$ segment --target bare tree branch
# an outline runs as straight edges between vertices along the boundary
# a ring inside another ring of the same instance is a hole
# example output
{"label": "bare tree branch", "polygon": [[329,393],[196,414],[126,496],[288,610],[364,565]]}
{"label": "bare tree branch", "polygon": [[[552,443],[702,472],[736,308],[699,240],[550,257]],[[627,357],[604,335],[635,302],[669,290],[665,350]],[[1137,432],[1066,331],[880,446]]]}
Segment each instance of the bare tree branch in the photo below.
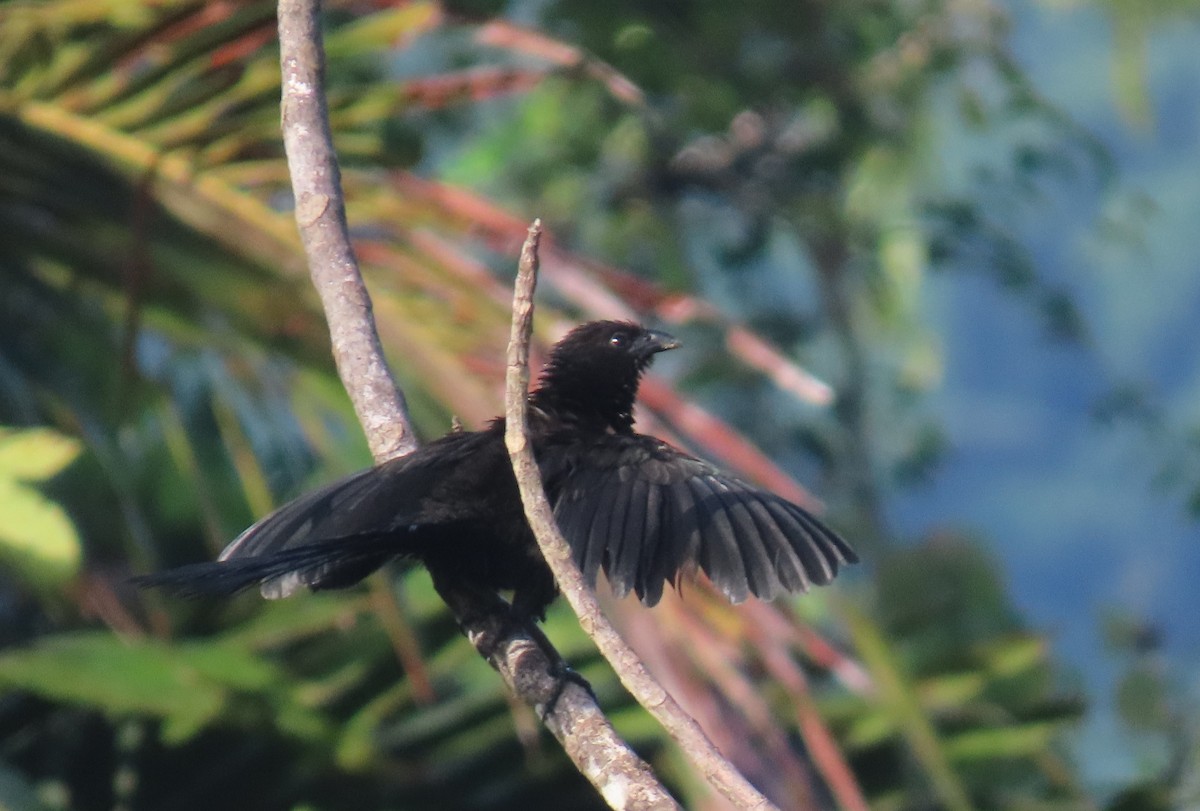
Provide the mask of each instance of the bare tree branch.
{"label": "bare tree branch", "polygon": [[526,515],[544,557],[583,628],[615,670],[623,685],[678,743],[706,780],[737,808],[767,811],[777,808],[725,759],[696,723],[646,669],[638,657],[605,618],[591,589],[587,586],[555,522],[528,439],[527,426],[529,371],[529,345],[532,327],[533,295],[537,278],[537,248],[541,222],[535,221],[523,248],[514,292],[512,329],[507,357],[506,382],[506,445],[509,450]]}
{"label": "bare tree branch", "polygon": [[[514,622],[509,606],[493,594],[482,594],[455,583],[435,582],[436,589],[450,607],[469,639],[497,670],[514,693],[538,712],[553,735],[558,739],[580,772],[594,785],[611,808],[632,811],[666,811],[680,808],[647,765],[617,734],[589,691],[565,677],[568,667],[538,628]],[[540,223],[535,221],[521,252],[518,280],[535,274]],[[525,318],[530,319],[532,306],[529,302]],[[526,333],[525,356],[527,361],[528,337]],[[522,388],[522,403],[526,395]]]}
{"label": "bare tree branch", "polygon": [[[386,365],[372,315],[371,304],[349,241],[339,175],[329,127],[324,90],[324,59],[319,17],[319,0],[279,0],[278,13],[283,81],[282,118],[285,147],[296,201],[296,214],[311,272],[329,324],[337,368],[377,462],[404,455],[417,447],[404,401]],[[588,690],[563,678],[567,666],[537,628],[514,624],[510,607],[494,594],[482,594],[444,581],[435,585],[470,640],[502,676],[512,691],[539,713],[581,773],[593,783],[610,806],[621,811],[679,811],[680,807],[658,781],[649,766],[618,736]]]}
{"label": "bare tree branch", "polygon": [[493,594],[480,594],[453,584],[435,583],[439,593],[451,608],[468,638],[496,669],[512,692],[537,712],[580,772],[592,783],[610,807],[619,811],[680,811],[680,807],[662,785],[649,766],[619,736],[588,690],[577,683],[564,679],[567,666],[538,628],[514,623],[509,605]]}
{"label": "bare tree branch", "polygon": [[397,388],[387,366],[371,312],[371,303],[349,240],[338,165],[332,143],[324,90],[324,57],[319,0],[279,0],[278,21],[281,52],[282,90],[281,112],[283,136],[295,201],[295,215],[304,246],[313,283],[320,297],[330,330],[332,349],[337,368],[377,463],[413,451],[417,445],[403,395]]}

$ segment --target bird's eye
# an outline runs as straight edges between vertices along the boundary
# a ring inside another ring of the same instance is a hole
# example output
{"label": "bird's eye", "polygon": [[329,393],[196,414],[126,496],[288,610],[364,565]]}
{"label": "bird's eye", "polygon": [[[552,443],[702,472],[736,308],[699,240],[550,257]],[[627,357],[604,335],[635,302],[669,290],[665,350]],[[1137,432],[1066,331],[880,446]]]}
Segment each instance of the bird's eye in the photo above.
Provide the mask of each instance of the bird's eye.
{"label": "bird's eye", "polygon": [[625,348],[628,339],[626,334],[622,332],[617,332],[612,335],[609,341],[610,345],[616,348]]}

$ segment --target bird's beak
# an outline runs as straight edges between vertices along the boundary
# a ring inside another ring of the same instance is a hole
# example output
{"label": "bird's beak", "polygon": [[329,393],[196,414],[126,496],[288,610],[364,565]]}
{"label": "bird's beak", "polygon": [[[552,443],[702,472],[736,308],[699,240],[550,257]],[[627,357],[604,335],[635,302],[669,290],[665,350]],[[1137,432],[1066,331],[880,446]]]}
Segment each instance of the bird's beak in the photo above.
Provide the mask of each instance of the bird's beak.
{"label": "bird's beak", "polygon": [[678,348],[682,345],[679,340],[667,333],[655,330],[646,330],[638,340],[637,350],[639,355],[647,357],[660,352]]}

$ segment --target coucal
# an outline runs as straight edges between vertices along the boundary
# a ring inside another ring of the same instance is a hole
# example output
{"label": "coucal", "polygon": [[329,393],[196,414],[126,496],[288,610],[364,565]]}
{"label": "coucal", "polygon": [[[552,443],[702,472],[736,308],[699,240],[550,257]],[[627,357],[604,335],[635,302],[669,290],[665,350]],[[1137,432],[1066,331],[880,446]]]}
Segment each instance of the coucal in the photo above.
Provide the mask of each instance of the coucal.
{"label": "coucal", "polygon": [[[648,606],[659,602],[664,586],[699,568],[735,604],[751,594],[766,599],[831,581],[841,565],[858,561],[848,544],[804,509],[778,496],[732,477],[658,439],[634,432],[633,408],[641,375],[657,353],[680,346],[672,336],[627,322],[599,321],[576,327],[556,345],[529,402],[529,436],[555,517],[589,585],[602,569],[617,596],[633,591]],[[190,565],[141,578],[140,583],[192,594],[230,594],[257,584],[269,599],[286,596],[299,588],[330,589],[352,586],[393,558],[416,559],[428,569],[436,586],[513,592],[512,607],[518,619],[541,618],[558,591],[527,524],[504,440],[504,418],[496,418],[481,432],[452,432],[410,454],[357,473],[291,501],[249,528],[224,549],[217,562]]]}

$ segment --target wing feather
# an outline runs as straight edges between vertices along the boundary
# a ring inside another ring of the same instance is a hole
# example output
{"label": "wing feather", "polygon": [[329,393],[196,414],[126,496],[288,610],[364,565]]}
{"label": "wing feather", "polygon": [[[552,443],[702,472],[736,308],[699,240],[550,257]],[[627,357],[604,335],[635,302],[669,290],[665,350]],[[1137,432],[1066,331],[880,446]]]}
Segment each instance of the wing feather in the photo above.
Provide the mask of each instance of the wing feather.
{"label": "wing feather", "polygon": [[795,505],[781,500],[782,504],[792,513],[796,520],[804,525],[815,547],[825,560],[830,573],[826,581],[816,581],[823,586],[832,580],[842,564],[858,562],[857,556],[846,542],[826,527],[812,515]]}
{"label": "wing feather", "polygon": [[685,567],[696,565],[699,549],[701,544],[700,529],[695,499],[685,480],[679,480],[668,485],[669,503],[669,512],[672,531],[662,535],[662,552],[658,561],[664,581],[670,581],[677,585]]}
{"label": "wing feather", "polygon": [[238,557],[249,557],[305,544],[312,536],[313,529],[361,501],[365,495],[376,487],[378,472],[374,469],[366,469],[300,497],[282,506],[247,529],[227,545],[218,557],[219,562]]}
{"label": "wing feather", "polygon": [[[357,582],[392,557],[418,554],[422,529],[462,519],[490,506],[487,497],[464,505],[459,497],[473,477],[487,478],[489,469],[509,464],[494,430],[450,434],[409,455],[358,472],[293,500],[254,524],[226,546],[218,558],[218,564],[232,565],[228,572],[279,571],[277,576],[260,578],[261,592],[270,598],[286,596],[304,584],[314,589],[344,587]],[[373,539],[352,549],[348,539]],[[301,565],[317,556],[322,556],[321,564]],[[290,560],[295,564],[291,570],[283,570]],[[290,550],[305,550],[292,556]]]}
{"label": "wing feather", "polygon": [[[604,569],[614,593],[619,597],[625,596],[632,587],[637,571],[627,571],[622,567],[625,562],[625,549],[635,547],[637,542],[624,535],[626,516],[632,494],[627,470],[619,467],[615,474],[609,477],[608,488],[600,493],[600,497],[610,501],[606,514],[607,519],[604,540],[606,553],[604,557]],[[633,562],[635,569],[637,560],[635,555]]]}
{"label": "wing feather", "polygon": [[834,572],[831,568],[830,563],[821,550],[820,543],[812,534],[806,513],[783,499],[773,498],[765,502],[768,508],[784,530],[792,549],[799,559],[809,582],[821,585],[828,583],[832,579]]}
{"label": "wing feather", "polygon": [[660,555],[664,526],[665,502],[663,488],[655,483],[648,483],[645,498],[645,519],[643,527],[643,541],[635,586],[638,597],[647,605],[653,606],[659,601],[666,578],[656,571],[653,563]]}
{"label": "wing feather", "polygon": [[712,484],[713,476],[698,476],[688,480],[688,484],[696,499],[703,541],[699,558],[700,566],[717,587],[735,604],[744,601],[748,595],[748,580],[737,537],[726,508]]}
{"label": "wing feather", "polygon": [[774,556],[771,551],[773,540],[769,534],[765,535],[747,506],[747,501],[752,501],[754,494],[739,482],[734,482],[714,476],[709,479],[711,487],[721,499],[734,530],[749,590],[754,595],[764,599],[771,599],[781,590],[780,581],[775,572]]}
{"label": "wing feather", "polygon": [[765,546],[769,548],[773,571],[782,589],[787,592],[798,592],[807,590],[809,584],[802,565],[785,533],[764,503],[761,493],[749,492],[744,495],[743,503],[754,519]]}
{"label": "wing feather", "polygon": [[558,520],[590,584],[603,567],[616,595],[634,591],[647,606],[659,602],[665,583],[678,584],[681,577],[698,567],[735,604],[752,594],[766,599],[831,581],[841,564],[857,561],[852,549],[837,535],[804,510],[774,494],[722,474],[712,466],[653,438],[636,435],[611,435],[560,451],[555,459],[552,499]]}
{"label": "wing feather", "polygon": [[612,540],[617,549],[612,556],[608,576],[615,593],[622,596],[632,590],[636,590],[642,554],[648,546],[650,540],[646,534],[647,493],[651,485],[643,479],[635,478],[621,488],[627,496],[623,501],[618,499],[614,507],[614,528],[619,525],[620,538]]}
{"label": "wing feather", "polygon": [[595,497],[596,493],[605,491],[608,476],[596,474],[588,478],[588,488],[581,497],[582,506],[581,515],[585,517],[580,521],[575,535],[568,537],[570,545],[572,538],[582,545],[576,550],[576,558],[589,586],[594,587],[597,576],[606,559],[608,537],[607,528],[611,518],[611,513],[604,499]]}
{"label": "wing feather", "polygon": [[351,573],[356,573],[359,580],[395,555],[394,545],[388,535],[365,534],[293,546],[260,555],[241,556],[228,560],[187,565],[159,573],[133,578],[141,586],[162,587],[180,596],[231,595],[257,584],[268,599],[286,596],[302,585],[316,589],[337,588],[352,584]]}

